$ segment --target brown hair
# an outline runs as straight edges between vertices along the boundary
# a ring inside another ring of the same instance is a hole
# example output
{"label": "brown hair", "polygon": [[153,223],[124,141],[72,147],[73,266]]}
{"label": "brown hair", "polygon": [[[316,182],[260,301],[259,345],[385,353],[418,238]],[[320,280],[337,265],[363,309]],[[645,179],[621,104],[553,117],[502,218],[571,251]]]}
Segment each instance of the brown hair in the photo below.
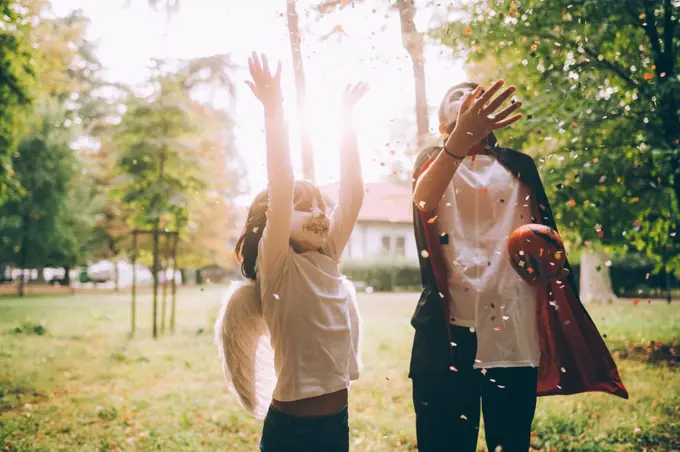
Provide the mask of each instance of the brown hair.
{"label": "brown hair", "polygon": [[[247,279],[256,280],[256,264],[258,253],[258,248],[267,220],[267,211],[269,199],[269,193],[267,189],[257,195],[250,207],[244,228],[235,247],[235,256],[241,267],[242,273]],[[307,181],[301,180],[295,182],[295,186],[293,203],[295,210],[304,211],[310,209],[314,200],[318,203],[319,207],[325,210],[326,202],[318,187]]]}

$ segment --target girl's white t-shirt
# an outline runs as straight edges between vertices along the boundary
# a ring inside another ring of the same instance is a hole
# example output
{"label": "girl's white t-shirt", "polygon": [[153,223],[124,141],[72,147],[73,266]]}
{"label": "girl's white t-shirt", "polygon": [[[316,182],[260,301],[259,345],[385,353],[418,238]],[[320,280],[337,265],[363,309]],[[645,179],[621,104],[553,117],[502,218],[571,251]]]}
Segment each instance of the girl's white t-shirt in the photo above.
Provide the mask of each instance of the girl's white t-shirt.
{"label": "girl's white t-shirt", "polygon": [[448,288],[452,302],[450,323],[474,329],[478,338],[478,344],[475,368],[538,366],[540,358],[536,318],[536,292],[510,266],[506,240],[515,228],[532,222],[530,190],[517,179],[493,156],[478,154],[474,160],[467,156],[457,170],[437,209],[438,232],[449,236],[449,245],[441,244],[448,278]]}
{"label": "girl's white t-shirt", "polygon": [[278,258],[275,266],[268,267],[260,264],[267,252],[265,245],[270,239],[281,240],[289,238],[271,236],[282,233],[273,228],[266,227],[259,245],[257,274],[261,290],[263,314],[271,335],[271,342],[275,355],[275,367],[278,380],[272,397],[279,401],[294,401],[335,392],[349,387],[351,382],[359,377],[360,360],[359,347],[360,320],[354,287],[340,272],[338,261],[353,226],[343,219],[342,206],[338,206],[331,217],[331,228],[327,244],[323,249],[298,253],[291,247]]}

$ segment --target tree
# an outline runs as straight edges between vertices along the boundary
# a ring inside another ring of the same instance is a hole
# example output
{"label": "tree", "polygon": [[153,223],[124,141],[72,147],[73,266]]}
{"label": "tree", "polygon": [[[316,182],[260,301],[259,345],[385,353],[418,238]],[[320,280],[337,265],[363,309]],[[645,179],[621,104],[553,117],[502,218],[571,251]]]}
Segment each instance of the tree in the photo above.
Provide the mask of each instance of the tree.
{"label": "tree", "polygon": [[12,195],[18,194],[20,188],[16,181],[15,174],[11,166],[12,157],[16,150],[26,123],[25,119],[29,114],[34,96],[34,90],[36,75],[33,69],[32,60],[36,53],[32,46],[31,35],[33,29],[30,11],[23,7],[22,3],[12,0],[0,0],[0,15],[2,22],[0,29],[0,205]]}
{"label": "tree", "polygon": [[527,121],[516,126],[510,140],[532,150],[540,160],[549,193],[556,201],[553,206],[558,220],[567,227],[574,243],[612,250],[638,249],[645,252],[659,263],[657,270],[680,271],[680,261],[677,257],[677,214],[680,201],[680,167],[673,163],[680,159],[678,109],[680,82],[678,78],[677,32],[678,4],[670,1],[631,1],[598,3],[543,0],[523,3],[508,1],[475,2],[456,5],[455,14],[460,20],[447,23],[432,32],[434,36],[472,61],[481,62],[491,58],[506,79],[517,85],[526,101]]}
{"label": "tree", "polygon": [[312,182],[315,180],[314,155],[314,151],[309,134],[307,118],[306,93],[306,84],[301,46],[301,39],[299,27],[299,18],[297,13],[295,0],[286,0],[286,14],[293,64],[296,89],[298,119],[300,130],[302,160],[303,178]]}
{"label": "tree", "polygon": [[[74,176],[78,171],[78,161],[70,144],[73,138],[73,131],[62,122],[64,111],[62,106],[54,101],[48,100],[41,104],[30,126],[30,133],[21,141],[18,151],[13,155],[12,166],[23,191],[22,195],[5,202],[0,208],[0,252],[4,259],[21,269],[41,268],[51,259],[58,259],[60,252],[65,261],[73,260],[73,247],[69,248],[65,243],[77,243],[76,231],[70,227],[78,214],[77,210],[69,210],[69,192]],[[23,296],[24,278],[22,273],[18,289],[19,296]]]}
{"label": "tree", "polygon": [[[424,44],[423,33],[418,31],[414,21],[416,10],[415,2],[411,0],[395,0],[390,9],[395,10],[399,15],[403,47],[408,53],[411,59],[413,67],[415,90],[415,113],[417,128],[417,145],[420,150],[426,143],[429,132],[429,114],[426,90],[424,55]],[[323,0],[315,9],[322,15],[329,14],[337,10],[347,7],[349,3],[345,0]],[[354,7],[354,2],[350,2]]]}
{"label": "tree", "polygon": [[115,263],[114,290],[119,291],[118,260],[126,254],[123,252],[132,248],[131,237],[132,229],[129,223],[131,209],[123,203],[121,199],[115,195],[116,182],[116,165],[117,151],[110,139],[95,150],[88,152],[87,157],[92,164],[92,185],[94,189],[91,197],[93,205],[93,228],[90,245],[91,257],[111,260]]}
{"label": "tree", "polygon": [[149,82],[151,94],[145,97],[131,96],[127,103],[127,109],[114,136],[113,142],[118,151],[118,175],[123,178],[115,190],[122,203],[132,209],[129,222],[134,229],[152,227],[152,272],[154,279],[153,312],[153,335],[157,338],[157,294],[159,285],[160,255],[160,231],[174,231],[182,238],[193,220],[191,206],[202,201],[211,187],[208,166],[215,161],[204,159],[205,147],[201,145],[201,137],[204,131],[203,125],[197,120],[200,116],[197,112],[198,103],[191,96],[196,88],[215,87],[226,88],[224,96],[233,95],[233,87],[227,73],[232,66],[229,56],[217,56],[177,62],[156,61],[155,73]]}
{"label": "tree", "polygon": [[188,117],[185,104],[187,100],[176,83],[164,76],[157,76],[154,82],[155,92],[147,98],[131,98],[115,137],[116,145],[120,151],[118,162],[119,173],[126,181],[119,187],[122,202],[136,210],[131,219],[135,229],[151,226],[153,241],[153,260],[152,271],[154,283],[153,302],[153,337],[157,338],[157,300],[159,264],[159,234],[161,230],[176,230],[178,225],[173,211],[185,208],[192,194],[203,190],[204,183],[200,176],[200,166],[186,142],[186,137],[195,131]]}

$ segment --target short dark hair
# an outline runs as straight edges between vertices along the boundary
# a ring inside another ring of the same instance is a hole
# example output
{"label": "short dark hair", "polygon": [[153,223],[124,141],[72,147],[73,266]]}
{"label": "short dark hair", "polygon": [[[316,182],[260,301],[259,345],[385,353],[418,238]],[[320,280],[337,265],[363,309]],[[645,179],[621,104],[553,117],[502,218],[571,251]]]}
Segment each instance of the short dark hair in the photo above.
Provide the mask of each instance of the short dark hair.
{"label": "short dark hair", "polygon": [[480,86],[474,82],[469,81],[467,82],[459,83],[449,88],[446,92],[440,103],[438,114],[440,124],[444,124],[448,126],[452,124],[446,124],[446,119],[444,115],[444,106],[451,92],[456,89],[463,88],[469,88],[473,90]]}

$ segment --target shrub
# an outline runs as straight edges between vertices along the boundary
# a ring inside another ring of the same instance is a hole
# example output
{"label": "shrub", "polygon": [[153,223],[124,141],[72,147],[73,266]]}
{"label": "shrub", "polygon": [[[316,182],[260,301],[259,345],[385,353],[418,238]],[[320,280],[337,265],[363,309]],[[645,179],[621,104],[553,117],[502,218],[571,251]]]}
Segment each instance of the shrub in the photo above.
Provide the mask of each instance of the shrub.
{"label": "shrub", "polygon": [[399,260],[377,259],[375,260],[349,260],[342,263],[341,271],[351,280],[357,283],[363,283],[377,291],[419,290],[421,287],[421,282],[420,271],[418,261],[406,260]]}

